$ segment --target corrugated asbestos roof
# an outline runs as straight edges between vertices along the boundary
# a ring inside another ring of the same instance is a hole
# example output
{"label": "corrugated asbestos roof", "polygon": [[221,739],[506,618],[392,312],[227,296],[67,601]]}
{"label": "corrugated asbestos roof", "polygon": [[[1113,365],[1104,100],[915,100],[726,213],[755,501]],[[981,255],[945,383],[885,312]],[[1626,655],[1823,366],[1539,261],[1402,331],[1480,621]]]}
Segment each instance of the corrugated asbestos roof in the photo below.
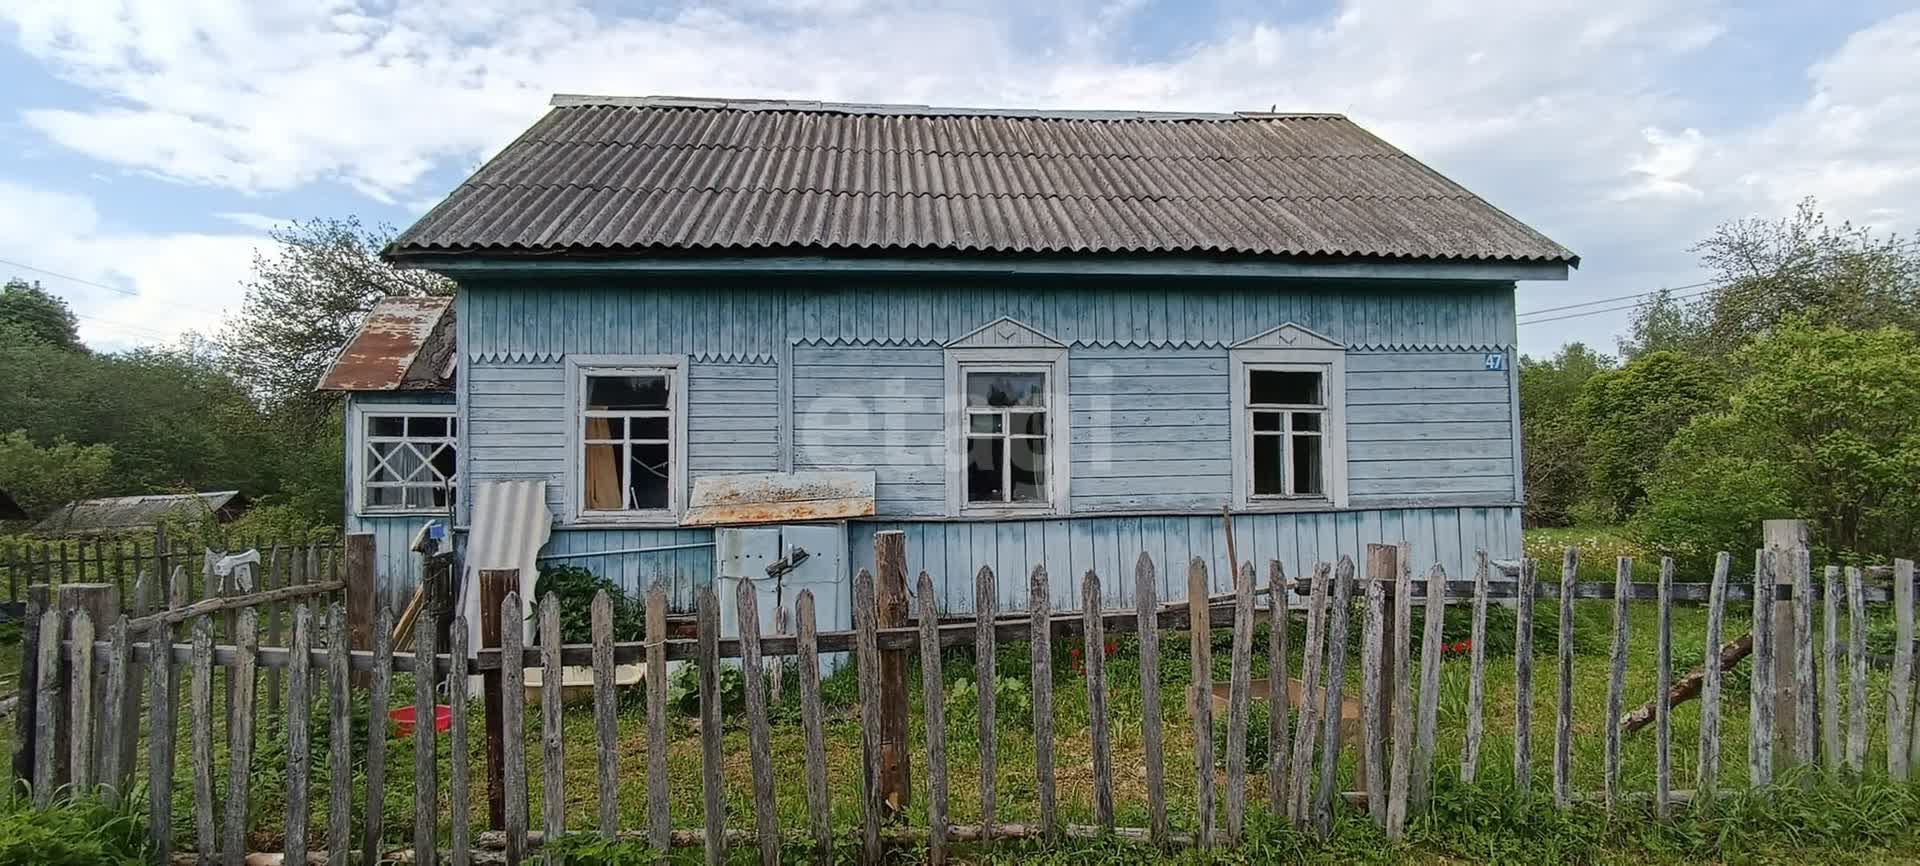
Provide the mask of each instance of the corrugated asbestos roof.
{"label": "corrugated asbestos roof", "polygon": [[318,385],[319,390],[357,391],[450,390],[455,358],[452,297],[425,297],[397,296],[379,299],[350,341],[341,351]]}
{"label": "corrugated asbestos roof", "polygon": [[499,254],[577,252],[600,254],[885,251],[1046,254],[1165,253],[1579,263],[1576,255],[1339,115],[1046,112],[668,98],[557,97],[549,113],[398,238],[388,252],[401,259],[435,253]]}
{"label": "corrugated asbestos roof", "polygon": [[250,501],[238,491],[224,491],[182,494],[126,496],[75,501],[56,510],[33,528],[32,533],[45,536],[104,533],[150,529],[163,517],[177,512],[186,515],[210,514],[223,522],[236,516],[250,506]]}

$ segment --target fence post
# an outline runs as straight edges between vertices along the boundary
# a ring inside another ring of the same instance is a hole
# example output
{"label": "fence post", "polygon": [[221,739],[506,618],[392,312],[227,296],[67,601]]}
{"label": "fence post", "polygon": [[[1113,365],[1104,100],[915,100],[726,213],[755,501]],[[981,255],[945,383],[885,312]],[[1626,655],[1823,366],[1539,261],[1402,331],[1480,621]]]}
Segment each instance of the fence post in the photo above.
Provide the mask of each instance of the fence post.
{"label": "fence post", "polygon": [[[910,806],[911,785],[909,728],[908,653],[904,650],[887,650],[880,653],[881,757],[879,783],[882,800],[888,807],[890,821],[904,818]],[[876,577],[874,602],[878,628],[885,629],[909,626],[904,532],[893,530],[877,532],[874,538]]]}
{"label": "fence post", "polygon": [[[70,625],[77,611],[85,610],[94,623],[111,623],[120,617],[120,591],[113,583],[69,583],[58,587],[56,602],[63,622]],[[104,717],[104,666],[95,666],[91,718],[99,719]],[[71,754],[71,725],[60,728],[58,735],[58,755]],[[93,741],[86,746],[91,754],[98,754],[101,744],[100,735],[103,728],[95,724],[89,734]],[[70,653],[61,652],[62,681],[71,681]],[[70,779],[64,772],[57,781],[65,785]],[[55,766],[63,766],[59,761]]]}
{"label": "fence post", "polygon": [[46,583],[29,584],[22,628],[21,661],[18,671],[17,701],[15,708],[15,751],[12,757],[13,780],[23,780],[33,786],[36,749],[35,736],[35,716],[37,704],[38,665],[40,617],[48,607],[50,591]]}
{"label": "fence post", "polygon": [[[1797,739],[1797,675],[1796,610],[1791,595],[1793,572],[1792,568],[1782,567],[1774,570],[1775,584],[1789,587],[1788,599],[1775,599],[1772,611],[1774,733],[1773,747],[1776,766],[1791,766],[1795,758],[1794,745]],[[1782,552],[1781,563],[1793,562],[1783,555],[1803,553],[1809,548],[1809,531],[1807,521],[1794,519],[1778,519],[1763,521],[1764,544],[1767,548]]]}
{"label": "fence post", "polygon": [[[482,672],[482,678],[486,739],[486,762],[489,826],[495,830],[505,830],[504,702],[502,672],[507,661],[503,659],[501,664]],[[499,650],[502,645],[502,605],[507,595],[517,590],[519,582],[518,569],[483,569],[479,571],[481,649]]]}
{"label": "fence post", "polygon": [[[346,611],[350,646],[352,650],[370,651],[373,647],[373,633],[376,607],[377,579],[375,568],[376,556],[375,539],[373,533],[347,533],[344,545]],[[353,683],[356,688],[366,688],[370,683],[370,675],[366,672],[354,672]]]}

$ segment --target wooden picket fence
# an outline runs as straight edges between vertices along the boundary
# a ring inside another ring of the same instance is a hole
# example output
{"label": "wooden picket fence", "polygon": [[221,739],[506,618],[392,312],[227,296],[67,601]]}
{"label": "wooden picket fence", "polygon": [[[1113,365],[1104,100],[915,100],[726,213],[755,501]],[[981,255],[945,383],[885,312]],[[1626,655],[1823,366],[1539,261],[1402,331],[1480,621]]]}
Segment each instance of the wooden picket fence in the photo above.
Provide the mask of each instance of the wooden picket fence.
{"label": "wooden picket fence", "polygon": [[[0,588],[6,592],[0,603],[24,604],[28,587],[38,584],[56,586],[67,583],[113,583],[125,597],[131,597],[134,583],[142,576],[171,575],[176,565],[184,566],[190,576],[199,576],[201,549],[187,547],[178,539],[169,539],[164,530],[156,530],[149,536],[125,536],[70,539],[0,539]],[[226,551],[260,550],[262,554],[260,577],[265,588],[303,583],[338,570],[344,547],[340,539],[291,543],[269,538],[234,535],[223,546]]]}
{"label": "wooden picket fence", "polygon": [[[1868,679],[1864,606],[1892,601],[1898,638],[1888,701],[1888,771],[1905,779],[1916,743],[1911,722],[1914,566],[1897,560],[1892,588],[1866,587],[1860,569],[1828,569],[1818,586],[1804,549],[1757,552],[1751,588],[1734,581],[1731,556],[1721,554],[1708,584],[1676,584],[1670,560],[1654,585],[1633,582],[1631,560],[1619,560],[1614,582],[1578,582],[1576,552],[1567,551],[1558,581],[1539,581],[1534,561],[1523,562],[1516,581],[1494,580],[1483,556],[1471,580],[1450,581],[1437,566],[1416,580],[1405,547],[1373,545],[1358,576],[1355,562],[1316,563],[1304,578],[1270,562],[1262,588],[1250,562],[1234,573],[1231,593],[1211,596],[1203,560],[1187,565],[1187,597],[1198,604],[1160,602],[1157,565],[1143,552],[1133,575],[1135,608],[1101,610],[1103,578],[1089,571],[1080,582],[1079,610],[1055,611],[1044,567],[1029,575],[1027,610],[1002,616],[999,577],[988,567],[975,574],[976,604],[970,620],[942,619],[931,575],[920,573],[911,595],[919,600],[911,624],[885,622],[887,606],[908,596],[898,533],[881,533],[880,577],[862,569],[854,578],[854,629],[820,632],[811,591],[800,591],[793,607],[796,633],[760,635],[757,592],[742,580],[736,598],[723,600],[712,586],[698,594],[697,637],[667,637],[667,592],[657,585],[645,597],[646,641],[616,643],[604,592],[591,605],[592,643],[562,645],[559,602],[551,595],[538,604],[539,646],[524,647],[511,571],[482,573],[482,583],[502,587],[499,605],[483,605],[485,647],[469,647],[467,622],[455,618],[445,653],[429,627],[415,630],[412,653],[391,645],[391,613],[380,610],[369,652],[349,649],[345,611],[334,603],[319,619],[305,605],[293,612],[289,648],[261,647],[257,610],[242,609],[232,645],[214,645],[209,621],[192,625],[192,641],[177,644],[166,623],[118,619],[101,641],[86,616],[40,618],[36,721],[44,737],[65,729],[76,746],[39,752],[41,779],[62,777],[81,785],[134,778],[114,745],[87,753],[97,724],[117,746],[135,668],[146,665],[151,731],[146,779],[154,847],[166,858],[176,849],[172,837],[173,730],[179,707],[172,671],[183,664],[190,678],[193,851],[205,862],[242,863],[253,777],[253,684],[257,670],[285,670],[289,688],[285,863],[309,863],[308,767],[314,745],[307,734],[312,701],[325,694],[330,722],[325,862],[343,864],[356,846],[367,864],[397,856],[384,848],[383,815],[372,808],[357,835],[351,825],[353,747],[350,727],[355,672],[365,672],[372,719],[386,717],[396,672],[420,673],[412,697],[415,740],[413,849],[398,855],[409,862],[473,863],[481,855],[516,862],[585,820],[566,815],[563,665],[591,665],[599,804],[594,830],[663,848],[701,845],[719,863],[730,844],[755,846],[764,862],[779,862],[784,830],[778,826],[766,680],[770,661],[793,657],[800,687],[807,826],[791,829],[825,855],[836,843],[830,814],[820,653],[852,651],[856,664],[864,772],[860,849],[874,863],[890,844],[924,844],[935,863],[947,857],[949,845],[1010,838],[1094,837],[1106,834],[1167,845],[1235,846],[1246,828],[1250,796],[1306,832],[1328,833],[1338,808],[1360,808],[1397,840],[1428,802],[1434,766],[1444,603],[1471,604],[1472,667],[1460,778],[1474,783],[1488,729],[1485,648],[1489,606],[1512,603],[1515,615],[1514,786],[1525,795],[1533,785],[1533,656],[1536,599],[1558,600],[1558,724],[1550,755],[1552,796],[1563,807],[1589,795],[1573,791],[1571,766],[1574,599],[1609,599],[1614,603],[1603,792],[1607,809],[1650,793],[1658,814],[1718,796],[1722,622],[1728,603],[1754,605],[1750,778],[1757,787],[1774,783],[1773,610],[1781,598],[1796,610],[1793,764],[1815,765],[1815,713],[1824,720],[1829,765],[1865,769]],[[1630,601],[1657,604],[1658,695],[1666,695],[1673,644],[1670,613],[1676,601],[1707,605],[1699,754],[1694,791],[1674,791],[1666,701],[1655,701],[1657,787],[1630,793],[1620,783]],[[999,644],[1027,640],[1031,649],[1036,821],[1022,825],[997,821],[995,660]],[[1062,825],[1055,794],[1053,641],[1078,639],[1083,644],[1091,748],[1094,825]],[[1103,650],[1108,634],[1137,632],[1148,826],[1116,827],[1107,664]],[[1195,824],[1175,830],[1169,818],[1162,726],[1161,635],[1185,629],[1191,642]],[[980,824],[954,825],[948,809],[957,784],[948,775],[942,647],[972,647],[978,676]],[[667,678],[657,674],[677,659],[698,662],[703,827],[677,830],[669,819]],[[888,717],[907,712],[899,691],[908,666],[891,663],[918,654],[926,737],[925,831],[891,827],[887,776],[906,763],[904,739],[888,739]],[[614,666],[643,661],[646,677],[645,828],[620,827]],[[1272,766],[1264,792],[1250,792],[1247,765],[1256,624],[1266,623],[1270,695],[1287,695],[1288,665],[1277,662],[1300,652],[1306,696],[1295,727],[1284,712],[1268,713]],[[723,792],[721,659],[737,659],[745,675],[744,715],[752,787],[753,831],[729,831]],[[478,833],[471,825],[471,674],[481,679],[497,831]],[[1342,719],[1350,629],[1361,628],[1359,790],[1340,791]],[[230,730],[224,817],[217,815],[210,689],[216,668],[227,668],[241,709]],[[1211,682],[1213,628],[1232,628],[1225,773],[1217,776]],[[542,736],[538,765],[521,760],[526,753],[525,668],[540,668]],[[363,746],[369,792],[384,791],[388,730],[376,724]],[[452,716],[442,756],[432,719],[444,679]],[[529,773],[543,773],[543,827],[529,827]],[[105,664],[105,718],[89,711],[94,667]],[[1852,617],[1846,640],[1847,678],[1840,677],[1838,605],[1843,599]],[[1824,601],[1826,648],[1814,655],[1813,601]],[[1417,671],[1412,658],[1411,611],[1425,607]],[[722,603],[736,604],[738,637],[721,638]],[[442,834],[439,772],[449,773],[450,821]],[[1305,606],[1305,634],[1295,634],[1289,607]],[[1816,688],[1815,658],[1825,658],[1824,688]],[[51,785],[32,791],[43,805],[57,795]],[[1840,694],[1847,695],[1847,727],[1840,727]]]}

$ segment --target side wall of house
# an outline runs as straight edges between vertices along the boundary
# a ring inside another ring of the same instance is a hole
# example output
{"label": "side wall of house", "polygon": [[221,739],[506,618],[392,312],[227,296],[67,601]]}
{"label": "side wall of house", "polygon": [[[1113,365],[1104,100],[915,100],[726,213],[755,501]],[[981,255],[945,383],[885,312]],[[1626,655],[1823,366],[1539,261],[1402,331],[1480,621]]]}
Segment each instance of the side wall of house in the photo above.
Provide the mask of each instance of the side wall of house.
{"label": "side wall of house", "polygon": [[[376,560],[375,564],[378,592],[396,610],[403,607],[420,581],[423,570],[422,557],[410,550],[414,536],[426,524],[437,519],[446,522],[444,514],[401,514],[363,513],[354,509],[354,496],[349,488],[345,506],[345,528],[347,532],[371,532],[374,536]],[[455,403],[454,394],[425,392],[365,392],[348,395],[349,406],[377,407],[428,406],[446,407]],[[352,452],[358,442],[349,434],[346,438],[349,485],[358,483],[360,456]]]}

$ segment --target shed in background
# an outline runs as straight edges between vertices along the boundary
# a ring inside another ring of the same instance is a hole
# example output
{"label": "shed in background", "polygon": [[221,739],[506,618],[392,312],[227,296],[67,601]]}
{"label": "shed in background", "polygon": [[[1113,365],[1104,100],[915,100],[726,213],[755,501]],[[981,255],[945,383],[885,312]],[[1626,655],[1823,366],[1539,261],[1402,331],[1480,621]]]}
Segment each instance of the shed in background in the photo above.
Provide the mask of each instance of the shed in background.
{"label": "shed in background", "polygon": [[33,527],[32,534],[43,536],[99,535],[152,530],[161,520],[169,516],[210,516],[220,523],[229,522],[247,511],[252,506],[252,500],[235,490],[184,494],[126,496],[83,500],[70,503],[56,510]]}

